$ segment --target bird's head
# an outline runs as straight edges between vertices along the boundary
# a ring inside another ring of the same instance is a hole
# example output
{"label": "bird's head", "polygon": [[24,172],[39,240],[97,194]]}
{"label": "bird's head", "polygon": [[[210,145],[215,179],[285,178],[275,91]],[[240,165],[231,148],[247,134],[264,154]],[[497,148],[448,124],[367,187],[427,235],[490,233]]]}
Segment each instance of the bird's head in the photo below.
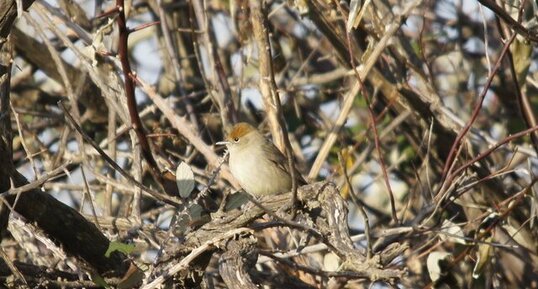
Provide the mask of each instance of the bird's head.
{"label": "bird's head", "polygon": [[226,145],[228,149],[232,152],[233,151],[242,150],[250,144],[251,146],[255,141],[264,140],[263,136],[256,128],[249,124],[244,122],[242,122],[234,125],[227,135],[224,141],[218,142],[215,144],[220,145]]}

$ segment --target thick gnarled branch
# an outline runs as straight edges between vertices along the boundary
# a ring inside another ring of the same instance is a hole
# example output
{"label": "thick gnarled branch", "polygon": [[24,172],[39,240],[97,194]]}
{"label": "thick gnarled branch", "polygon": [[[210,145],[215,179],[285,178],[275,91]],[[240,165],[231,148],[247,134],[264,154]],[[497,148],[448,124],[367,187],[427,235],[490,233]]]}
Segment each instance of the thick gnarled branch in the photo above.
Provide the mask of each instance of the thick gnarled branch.
{"label": "thick gnarled branch", "polygon": [[[386,280],[399,279],[405,274],[405,270],[383,268],[406,249],[406,246],[395,243],[387,247],[386,251],[375,253],[372,259],[367,259],[363,252],[355,248],[349,234],[349,228],[347,224],[347,205],[340,195],[338,190],[334,184],[325,182],[320,182],[298,188],[298,201],[303,204],[303,212],[306,217],[311,219],[314,225],[312,228],[288,220],[283,226],[287,226],[307,232],[315,232],[314,237],[320,238],[323,243],[341,259],[342,271],[338,272],[338,276],[345,276],[351,279],[364,278],[371,280]],[[264,197],[257,201],[263,204],[263,208],[259,207],[252,203],[247,203],[242,210],[214,214],[212,221],[204,225],[197,230],[192,232],[185,237],[185,243],[177,249],[176,254],[185,256],[194,249],[211,240],[232,230],[249,225],[266,213],[275,214],[282,212],[290,212],[292,205],[290,201],[291,193]],[[228,269],[223,269],[221,264],[220,271],[226,273]],[[320,274],[330,274],[331,272],[320,272]],[[232,262],[235,266],[239,266],[237,262]],[[238,258],[236,253],[234,258]]]}

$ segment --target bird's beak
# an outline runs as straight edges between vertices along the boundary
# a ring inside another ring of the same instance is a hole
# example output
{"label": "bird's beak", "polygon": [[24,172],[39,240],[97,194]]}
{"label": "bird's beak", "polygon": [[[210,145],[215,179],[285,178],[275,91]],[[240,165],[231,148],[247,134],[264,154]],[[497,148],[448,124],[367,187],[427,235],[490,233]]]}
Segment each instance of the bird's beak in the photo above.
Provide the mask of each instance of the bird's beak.
{"label": "bird's beak", "polygon": [[227,145],[231,143],[228,141],[221,141],[214,144],[219,145]]}

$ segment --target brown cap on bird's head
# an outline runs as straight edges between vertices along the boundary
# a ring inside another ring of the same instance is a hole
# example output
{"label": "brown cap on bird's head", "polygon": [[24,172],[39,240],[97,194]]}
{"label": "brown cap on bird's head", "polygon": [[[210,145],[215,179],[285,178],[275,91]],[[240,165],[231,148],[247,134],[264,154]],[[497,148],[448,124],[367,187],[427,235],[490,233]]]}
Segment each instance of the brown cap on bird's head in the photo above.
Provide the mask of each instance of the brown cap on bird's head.
{"label": "brown cap on bird's head", "polygon": [[234,125],[231,130],[230,129],[228,133],[225,141],[219,142],[216,144],[223,145],[224,145],[237,142],[244,136],[254,131],[256,131],[256,128],[249,124],[244,122],[242,122]]}
{"label": "brown cap on bird's head", "polygon": [[232,129],[229,133],[227,137],[228,142],[229,141],[233,141],[242,137],[248,134],[253,131],[256,131],[256,128],[249,124],[244,122],[242,122],[234,125]]}

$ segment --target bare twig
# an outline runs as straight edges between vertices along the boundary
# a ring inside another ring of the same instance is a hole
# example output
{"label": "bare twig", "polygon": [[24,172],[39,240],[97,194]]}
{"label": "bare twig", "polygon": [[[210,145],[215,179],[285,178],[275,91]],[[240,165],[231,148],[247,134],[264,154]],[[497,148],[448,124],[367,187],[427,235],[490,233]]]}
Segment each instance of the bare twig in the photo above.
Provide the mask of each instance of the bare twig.
{"label": "bare twig", "polygon": [[[212,95],[218,105],[221,117],[222,124],[226,128],[230,127],[232,122],[237,120],[237,118],[234,105],[231,99],[231,91],[222,67],[221,61],[216,50],[214,36],[212,40],[209,22],[209,18],[207,15],[207,9],[205,6],[205,1],[199,0],[193,0],[188,2],[190,2],[193,8],[198,26],[199,29],[202,33],[195,35],[199,38],[202,45],[207,53],[207,60],[211,68],[208,78],[211,86],[207,87],[209,95]],[[206,70],[203,68],[202,73]]]}
{"label": "bare twig", "polygon": [[533,42],[538,42],[538,35],[535,30],[530,30],[526,28],[519,22],[515,20],[504,10],[492,0],[478,0],[481,4],[492,10],[493,12],[510,26],[516,33],[521,35],[527,39]]}
{"label": "bare twig", "polygon": [[370,228],[369,219],[367,214],[361,201],[358,200],[349,176],[347,170],[346,161],[341,153],[339,153],[340,164],[343,172],[344,178],[350,191],[350,195],[352,199],[357,207],[363,219],[364,225],[364,230],[366,238],[367,246],[367,259],[371,259],[373,254],[372,247],[372,242],[370,232]]}
{"label": "bare twig", "polygon": [[493,79],[497,71],[500,67],[503,59],[509,49],[510,45],[515,38],[516,34],[514,32],[505,44],[482,90],[478,97],[470,119],[467,123],[459,133],[452,145],[451,149],[446,161],[441,178],[442,187],[444,187],[446,183],[445,180],[447,175],[450,174],[450,169],[454,162],[456,157],[456,153],[459,149],[462,141],[465,136],[478,116],[487,93]]}
{"label": "bare twig", "polygon": [[12,286],[15,285],[16,287],[25,288],[30,288],[26,279],[10,259],[5,252],[3,248],[0,247],[0,257],[3,261],[8,267],[11,272],[18,282],[13,282],[16,284],[8,284]]}
{"label": "bare twig", "polygon": [[135,75],[131,69],[128,57],[129,53],[128,44],[128,37],[131,32],[127,27],[125,11],[126,8],[124,0],[116,0],[117,17],[116,18],[119,30],[119,37],[118,41],[119,55],[124,78],[124,82],[125,96],[127,100],[127,105],[133,128],[137,135],[142,153],[151,170],[152,176],[164,187],[166,187],[158,165],[153,156],[150,145],[145,133],[143,125],[138,112],[135,96]]}
{"label": "bare twig", "polygon": [[[218,162],[218,157],[215,153],[199,136],[192,128],[190,124],[185,117],[179,115],[174,112],[160,95],[158,95],[154,89],[141,78],[137,77],[137,80],[141,87],[147,94],[157,107],[171,123],[174,128],[182,135],[204,156],[210,165],[215,166]],[[227,166],[223,166],[222,172],[224,178],[232,184],[236,188],[240,187],[231,174]]]}
{"label": "bare twig", "polygon": [[[292,186],[291,190],[292,194],[292,203],[295,207],[297,196],[297,188],[299,184],[298,180],[302,180],[295,168],[293,157],[293,152],[289,138],[286,124],[284,119],[280,97],[275,79],[273,65],[269,36],[266,9],[260,1],[256,0],[250,0],[249,5],[251,10],[253,31],[256,41],[259,53],[260,90],[263,97],[268,117],[272,126],[272,132],[277,132],[275,124],[278,124],[279,129],[277,134],[272,134],[276,144],[280,144],[279,149],[284,149],[287,159],[289,172],[291,176]],[[294,218],[296,213],[295,209],[292,209],[292,218]],[[273,124],[271,121],[277,121]]]}
{"label": "bare twig", "polygon": [[15,188],[11,188],[11,189],[5,192],[0,193],[0,197],[4,197],[8,195],[17,195],[40,187],[46,182],[59,176],[64,174],[67,168],[72,162],[66,162],[60,166],[48,172],[46,172],[37,179],[27,184],[20,187]]}
{"label": "bare twig", "polygon": [[237,228],[239,229],[232,230],[225,233],[205,242],[201,245],[193,250],[179,262],[167,268],[165,272],[160,276],[153,280],[149,283],[141,287],[141,289],[146,289],[155,288],[161,284],[166,280],[182,270],[185,270],[193,260],[201,254],[213,247],[218,247],[220,242],[224,241],[228,239],[233,238],[238,235],[251,232],[249,228]]}
{"label": "bare twig", "polygon": [[[536,118],[533,111],[532,106],[527,95],[522,92],[523,80],[518,79],[518,77],[514,61],[513,53],[508,49],[507,55],[509,63],[510,72],[513,80],[514,86],[514,90],[516,93],[518,106],[522,116],[528,128],[536,126],[537,124]],[[534,149],[538,156],[538,137],[536,133],[531,133],[530,136]],[[523,9],[526,5],[526,1],[522,1],[520,4],[518,20],[518,23],[521,23],[522,18],[523,14]],[[503,34],[503,38],[508,39],[509,31],[500,25],[500,22],[496,22],[498,23],[499,31]],[[531,53],[530,49],[528,53]]]}
{"label": "bare twig", "polygon": [[[338,133],[346,121],[354,100],[360,90],[362,85],[359,81],[356,81],[349,92],[345,95],[341,110],[334,124],[320,149],[318,154],[312,166],[308,175],[308,179],[315,179],[317,176],[331,148],[334,144],[337,138]],[[366,63],[356,68],[356,70],[359,75],[360,79],[365,79],[377,60],[388,44],[391,38],[399,28],[401,23],[405,18],[404,16],[409,14],[421,1],[414,1],[407,4],[398,18],[388,26],[384,35],[377,43],[371,54],[366,61]]]}
{"label": "bare twig", "polygon": [[[26,13],[26,19],[33,25],[40,35],[44,42],[55,64],[60,75],[69,99],[72,104],[71,109],[73,110],[74,118],[80,121],[80,113],[77,105],[77,98],[78,98],[69,78],[68,78],[66,70],[57,51],[53,47],[40,25],[37,24],[34,19],[30,17]],[[80,166],[81,173],[84,183],[84,193],[80,208],[81,212],[84,208],[84,200],[86,196],[89,200],[90,206],[96,224],[99,228],[99,224],[97,220],[97,214],[95,208],[94,199],[89,188],[84,166]],[[87,157],[84,149],[80,149],[83,165],[87,165]],[[77,134],[76,136],[77,142],[80,148],[84,148],[84,144],[81,136]],[[77,88],[81,88],[82,84],[79,82]],[[38,9],[38,13],[42,13],[42,11]],[[40,14],[41,18],[45,17],[41,14]]]}
{"label": "bare twig", "polygon": [[166,13],[161,0],[157,1],[159,15],[161,19],[160,24],[163,35],[164,41],[166,46],[166,50],[173,64],[172,67],[176,78],[177,84],[178,89],[181,100],[184,102],[190,121],[196,130],[200,129],[198,123],[195,113],[194,108],[191,102],[188,98],[184,89],[182,85],[185,81],[178,58],[177,51],[179,49],[175,49],[173,44],[168,22],[168,17]]}
{"label": "bare twig", "polygon": [[[380,166],[383,174],[383,178],[387,189],[390,202],[391,206],[391,210],[392,218],[395,223],[399,223],[396,210],[396,206],[393,193],[382,152],[379,140],[379,136],[377,130],[377,124],[368,92],[364,87],[364,84],[359,74],[355,68],[355,59],[353,49],[351,43],[351,36],[349,32],[345,34],[346,36],[349,54],[350,64],[354,69],[352,70],[355,72],[355,76],[360,84],[362,94],[366,102],[366,106],[369,114],[370,119],[370,123],[374,137],[375,146],[377,153]],[[359,210],[364,214],[365,222],[368,222],[363,208],[360,205]],[[342,11],[341,5],[337,5]]]}
{"label": "bare twig", "polygon": [[101,156],[117,171],[128,180],[133,184],[154,197],[158,200],[165,202],[171,205],[176,206],[180,204],[180,201],[175,200],[175,198],[159,193],[148,188],[136,180],[131,176],[113,160],[88,136],[85,134],[81,128],[75,121],[69,113],[62,102],[58,104],[63,111],[70,124],[77,132],[81,134],[85,141],[91,145],[94,149],[98,151]]}

